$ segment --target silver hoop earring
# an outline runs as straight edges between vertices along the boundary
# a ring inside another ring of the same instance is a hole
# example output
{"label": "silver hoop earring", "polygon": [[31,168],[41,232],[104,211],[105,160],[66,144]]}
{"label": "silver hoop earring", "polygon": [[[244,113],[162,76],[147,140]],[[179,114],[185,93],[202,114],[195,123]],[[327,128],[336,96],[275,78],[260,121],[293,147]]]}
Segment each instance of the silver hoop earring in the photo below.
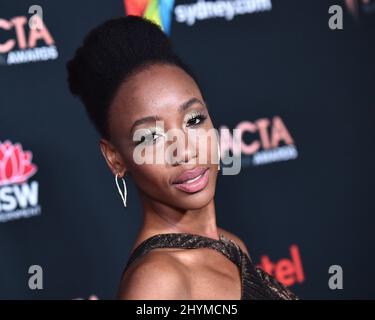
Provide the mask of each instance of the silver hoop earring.
{"label": "silver hoop earring", "polygon": [[117,176],[118,178],[119,173],[117,173],[115,177],[115,181],[120,195],[123,201],[124,207],[126,207],[127,195],[127,189],[126,185],[125,180],[123,177],[121,178],[123,183],[124,190],[124,194],[123,195],[120,187],[120,185],[119,187]]}

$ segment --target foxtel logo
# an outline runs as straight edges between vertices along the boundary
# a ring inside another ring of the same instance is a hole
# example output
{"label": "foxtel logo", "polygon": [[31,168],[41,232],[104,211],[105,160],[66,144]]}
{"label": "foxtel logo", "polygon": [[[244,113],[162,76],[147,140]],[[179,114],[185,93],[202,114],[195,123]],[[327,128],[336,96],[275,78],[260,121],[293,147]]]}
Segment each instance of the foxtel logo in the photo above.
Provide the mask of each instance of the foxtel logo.
{"label": "foxtel logo", "polygon": [[290,258],[283,258],[278,261],[273,263],[267,255],[263,255],[260,260],[260,264],[256,266],[259,267],[269,274],[273,276],[280,282],[286,286],[291,286],[295,284],[304,282],[305,278],[302,262],[298,246],[294,244],[289,247],[290,254]]}
{"label": "foxtel logo", "polygon": [[0,222],[5,222],[23,217],[25,218],[41,214],[41,208],[38,202],[38,196],[39,186],[37,181],[28,181],[37,171],[37,166],[32,161],[32,153],[29,151],[24,151],[20,143],[13,144],[7,140],[0,144]]}

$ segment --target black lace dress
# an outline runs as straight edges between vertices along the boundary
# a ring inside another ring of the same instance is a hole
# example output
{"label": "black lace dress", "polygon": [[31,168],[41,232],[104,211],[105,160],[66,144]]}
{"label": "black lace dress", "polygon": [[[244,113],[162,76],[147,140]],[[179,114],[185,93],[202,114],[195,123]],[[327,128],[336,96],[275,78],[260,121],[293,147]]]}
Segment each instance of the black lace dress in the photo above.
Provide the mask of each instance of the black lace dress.
{"label": "black lace dress", "polygon": [[242,290],[241,297],[242,300],[260,299],[295,300],[299,298],[273,277],[261,269],[255,266],[250,257],[240,249],[240,247],[233,241],[220,234],[220,240],[193,234],[185,233],[168,233],[166,234],[157,234],[145,240],[135,248],[129,259],[124,271],[124,273],[133,262],[150,251],[157,248],[182,248],[186,249],[205,248],[211,248],[218,251],[229,259],[238,266],[241,276],[241,286]]}

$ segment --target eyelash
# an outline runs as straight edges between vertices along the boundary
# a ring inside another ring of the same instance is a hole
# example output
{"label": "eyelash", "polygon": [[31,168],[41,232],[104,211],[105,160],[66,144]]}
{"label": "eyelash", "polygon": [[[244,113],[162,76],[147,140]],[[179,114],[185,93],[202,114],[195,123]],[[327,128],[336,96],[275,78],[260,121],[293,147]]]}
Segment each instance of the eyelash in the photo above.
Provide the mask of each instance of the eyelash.
{"label": "eyelash", "polygon": [[202,123],[206,120],[207,116],[199,112],[195,112],[190,116],[186,122],[186,124],[188,124],[193,120],[199,119],[200,121],[199,123],[195,123],[188,125],[187,126],[187,127],[194,126],[198,125]]}

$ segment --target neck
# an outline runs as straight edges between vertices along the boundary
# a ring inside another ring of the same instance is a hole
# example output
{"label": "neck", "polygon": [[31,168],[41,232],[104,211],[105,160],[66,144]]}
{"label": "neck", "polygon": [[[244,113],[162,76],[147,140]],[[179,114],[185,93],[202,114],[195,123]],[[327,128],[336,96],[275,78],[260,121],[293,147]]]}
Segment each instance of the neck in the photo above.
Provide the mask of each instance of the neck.
{"label": "neck", "polygon": [[141,237],[148,237],[148,236],[160,233],[188,233],[195,234],[216,239],[219,239],[218,228],[216,224],[216,215],[214,202],[214,198],[204,207],[197,209],[187,210],[175,208],[149,199],[142,195],[143,210],[144,216],[143,222],[140,233]]}

